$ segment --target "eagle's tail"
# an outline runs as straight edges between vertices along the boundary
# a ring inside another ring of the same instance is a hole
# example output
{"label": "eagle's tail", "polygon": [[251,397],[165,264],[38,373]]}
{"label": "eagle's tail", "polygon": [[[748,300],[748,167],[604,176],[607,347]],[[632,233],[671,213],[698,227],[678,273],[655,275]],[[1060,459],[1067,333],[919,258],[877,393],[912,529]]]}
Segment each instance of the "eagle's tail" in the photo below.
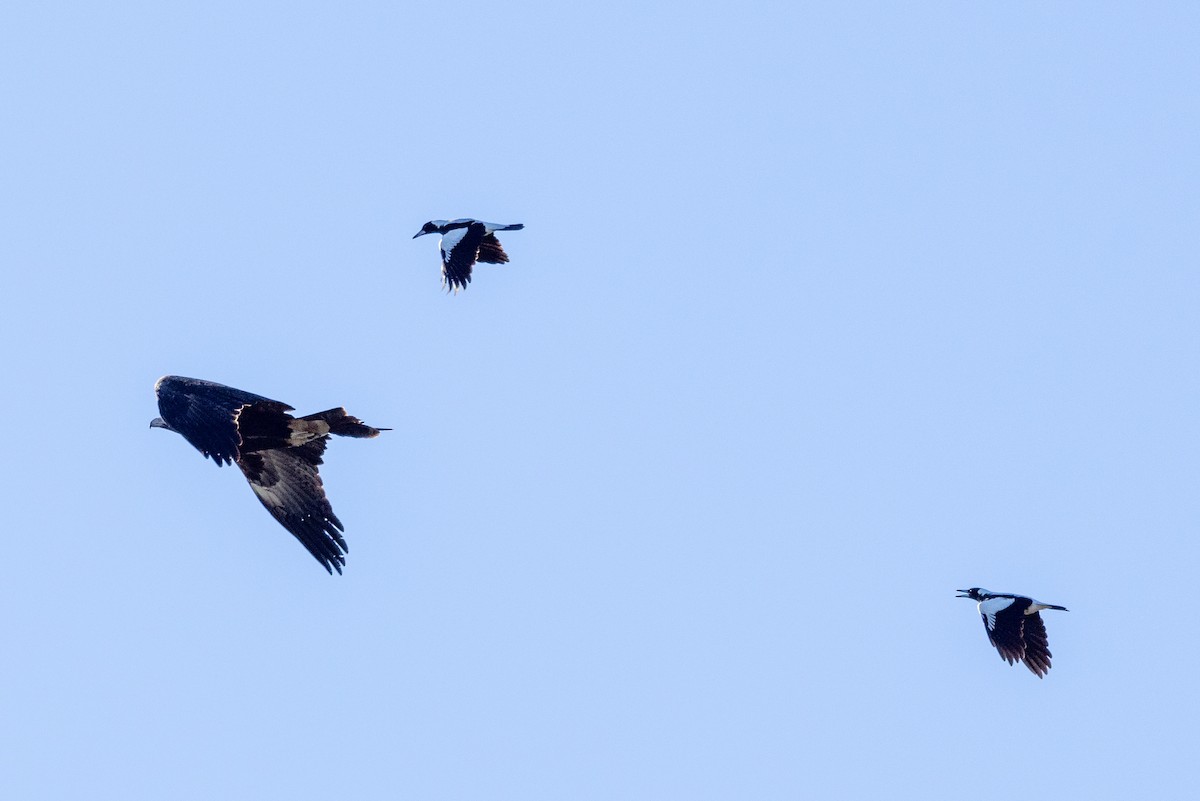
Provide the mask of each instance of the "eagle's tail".
{"label": "eagle's tail", "polygon": [[346,413],[344,408],[340,407],[298,418],[307,421],[322,421],[329,426],[329,433],[334,435],[361,438],[372,438],[378,436],[380,432],[391,429],[370,427],[357,418]]}

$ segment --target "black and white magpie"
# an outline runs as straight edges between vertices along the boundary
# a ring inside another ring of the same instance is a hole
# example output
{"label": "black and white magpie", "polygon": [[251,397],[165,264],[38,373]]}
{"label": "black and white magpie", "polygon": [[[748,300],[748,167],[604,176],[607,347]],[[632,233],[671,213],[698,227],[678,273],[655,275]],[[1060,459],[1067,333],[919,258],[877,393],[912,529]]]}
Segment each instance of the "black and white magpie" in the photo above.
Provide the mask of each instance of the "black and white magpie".
{"label": "black and white magpie", "polygon": [[495,231],[522,230],[523,224],[504,225],[469,219],[439,220],[428,221],[413,238],[435,233],[441,234],[440,249],[442,261],[442,283],[455,292],[466,287],[471,280],[472,269],[476,261],[497,264],[507,263],[509,259],[495,235]]}
{"label": "black and white magpie", "polygon": [[1041,679],[1051,668],[1051,658],[1045,626],[1039,612],[1045,609],[1068,611],[1065,607],[1039,602],[1029,597],[1019,595],[993,592],[975,587],[965,590],[956,590],[961,594],[955,597],[975,599],[991,644],[997,649],[1001,657],[1011,665],[1020,660]]}

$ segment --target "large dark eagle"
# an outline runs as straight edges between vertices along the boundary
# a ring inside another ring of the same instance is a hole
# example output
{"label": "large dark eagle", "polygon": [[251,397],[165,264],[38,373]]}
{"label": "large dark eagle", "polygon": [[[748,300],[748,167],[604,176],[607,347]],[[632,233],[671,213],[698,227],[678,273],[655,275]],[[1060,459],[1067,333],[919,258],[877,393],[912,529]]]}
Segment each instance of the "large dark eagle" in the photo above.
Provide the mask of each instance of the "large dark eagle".
{"label": "large dark eagle", "polygon": [[344,526],[334,513],[324,491],[318,469],[330,435],[373,438],[383,430],[367,426],[340,407],[298,418],[288,414],[294,407],[255,394],[208,381],[176,376],[164,376],[154,385],[161,416],[151,421],[150,426],[178,432],[205,456],[213,459],[219,466],[237,462],[257,497],[281,525],[294,535],[331,574],[336,569],[341,574],[348,548],[342,534]]}

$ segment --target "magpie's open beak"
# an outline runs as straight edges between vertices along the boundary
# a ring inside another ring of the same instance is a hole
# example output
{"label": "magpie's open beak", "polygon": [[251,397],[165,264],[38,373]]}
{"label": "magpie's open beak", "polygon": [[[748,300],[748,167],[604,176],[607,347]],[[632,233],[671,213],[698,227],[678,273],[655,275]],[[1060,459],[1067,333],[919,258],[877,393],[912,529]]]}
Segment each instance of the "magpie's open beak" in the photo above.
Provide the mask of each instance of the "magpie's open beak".
{"label": "magpie's open beak", "polygon": [[959,589],[955,591],[962,594],[955,597],[962,598],[970,598],[969,592],[966,590]]}

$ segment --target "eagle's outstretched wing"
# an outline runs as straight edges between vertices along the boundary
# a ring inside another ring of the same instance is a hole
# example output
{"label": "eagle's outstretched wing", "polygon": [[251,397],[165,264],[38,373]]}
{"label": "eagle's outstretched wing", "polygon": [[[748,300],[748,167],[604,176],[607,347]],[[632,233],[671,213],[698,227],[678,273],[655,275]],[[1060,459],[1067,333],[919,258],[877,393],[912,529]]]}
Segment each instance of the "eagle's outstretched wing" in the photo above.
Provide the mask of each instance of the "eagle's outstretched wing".
{"label": "eagle's outstretched wing", "polygon": [[155,385],[160,414],[171,430],[176,431],[203,454],[219,464],[229,464],[237,459],[241,442],[236,420],[240,409],[252,404],[260,404],[264,408],[281,414],[293,408],[287,405],[258,395],[204,380],[175,376],[164,376]]}
{"label": "eagle's outstretched wing", "polygon": [[342,535],[344,527],[334,513],[325,493],[318,471],[329,437],[324,436],[300,446],[266,450],[243,454],[237,461],[256,496],[282,526],[295,536],[314,557],[329,571],[342,572],[348,547]]}

